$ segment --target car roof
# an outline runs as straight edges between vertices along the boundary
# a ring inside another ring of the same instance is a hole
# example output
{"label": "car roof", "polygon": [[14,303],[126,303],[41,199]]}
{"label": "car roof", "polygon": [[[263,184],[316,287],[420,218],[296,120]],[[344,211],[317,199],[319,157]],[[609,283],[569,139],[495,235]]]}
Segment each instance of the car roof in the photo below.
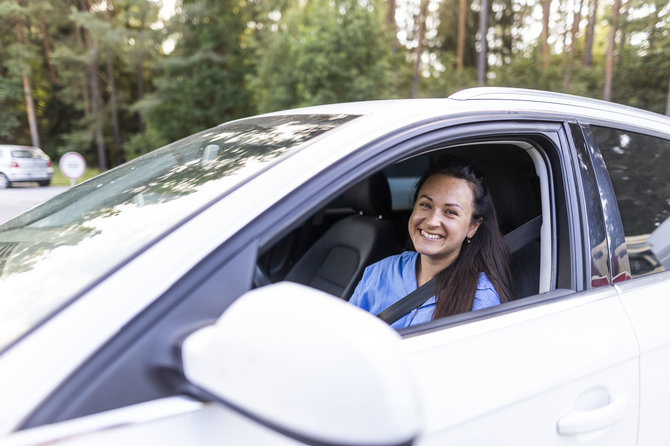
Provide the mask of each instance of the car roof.
{"label": "car roof", "polygon": [[271,113],[267,115],[290,114],[347,114],[367,116],[386,117],[397,125],[403,121],[407,124],[427,119],[454,116],[464,113],[473,114],[497,112],[513,115],[537,115],[552,116],[598,124],[612,124],[628,128],[648,129],[670,136],[670,117],[624,105],[606,101],[566,94],[527,89],[499,87],[478,87],[459,91],[446,98],[416,99],[399,99],[353,102],[315,106]]}
{"label": "car roof", "polygon": [[659,121],[666,124],[670,123],[670,117],[649,111],[621,104],[598,99],[582,97],[574,95],[537,90],[517,88],[491,87],[480,87],[462,90],[448,97],[457,100],[499,100],[542,103],[552,105],[574,106],[591,110],[608,111]]}

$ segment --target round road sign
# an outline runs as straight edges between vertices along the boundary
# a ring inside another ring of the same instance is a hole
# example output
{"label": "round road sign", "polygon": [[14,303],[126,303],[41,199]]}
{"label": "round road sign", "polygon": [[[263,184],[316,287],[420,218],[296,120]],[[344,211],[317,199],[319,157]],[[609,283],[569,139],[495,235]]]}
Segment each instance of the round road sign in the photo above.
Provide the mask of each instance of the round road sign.
{"label": "round road sign", "polygon": [[67,152],[60,158],[59,165],[61,171],[64,176],[72,180],[80,179],[84,175],[86,167],[86,162],[83,156],[75,152]]}

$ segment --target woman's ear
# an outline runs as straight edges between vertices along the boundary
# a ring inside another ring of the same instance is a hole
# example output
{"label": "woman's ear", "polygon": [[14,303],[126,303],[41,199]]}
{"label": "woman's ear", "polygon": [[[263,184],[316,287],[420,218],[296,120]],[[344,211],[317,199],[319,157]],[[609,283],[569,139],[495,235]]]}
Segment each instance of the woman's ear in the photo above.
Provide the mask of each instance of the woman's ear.
{"label": "woman's ear", "polygon": [[482,219],[473,219],[470,224],[470,227],[467,236],[467,238],[471,239],[474,236],[478,229],[482,221]]}

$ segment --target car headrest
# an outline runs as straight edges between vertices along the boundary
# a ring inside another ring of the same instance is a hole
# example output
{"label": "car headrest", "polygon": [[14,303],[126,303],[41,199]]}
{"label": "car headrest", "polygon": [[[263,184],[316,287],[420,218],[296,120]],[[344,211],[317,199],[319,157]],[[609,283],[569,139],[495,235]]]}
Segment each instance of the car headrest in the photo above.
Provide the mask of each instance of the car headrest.
{"label": "car headrest", "polygon": [[388,217],[391,213],[392,205],[391,195],[388,181],[383,172],[378,172],[373,175],[354,185],[337,198],[331,205],[332,207],[347,208],[352,208],[355,212],[364,214],[384,217]]}
{"label": "car headrest", "polygon": [[507,233],[540,214],[540,210],[537,204],[537,198],[535,188],[531,182],[523,172],[512,169],[508,169],[503,172],[499,170],[484,174],[495,205],[499,225],[503,234]]}

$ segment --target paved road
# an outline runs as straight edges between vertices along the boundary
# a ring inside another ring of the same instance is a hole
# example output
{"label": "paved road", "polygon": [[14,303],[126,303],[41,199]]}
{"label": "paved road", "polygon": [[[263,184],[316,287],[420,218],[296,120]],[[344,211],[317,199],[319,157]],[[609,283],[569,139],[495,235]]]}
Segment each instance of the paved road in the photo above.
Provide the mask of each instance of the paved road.
{"label": "paved road", "polygon": [[64,191],[69,188],[64,186],[38,187],[24,185],[18,186],[6,189],[0,189],[0,224]]}

